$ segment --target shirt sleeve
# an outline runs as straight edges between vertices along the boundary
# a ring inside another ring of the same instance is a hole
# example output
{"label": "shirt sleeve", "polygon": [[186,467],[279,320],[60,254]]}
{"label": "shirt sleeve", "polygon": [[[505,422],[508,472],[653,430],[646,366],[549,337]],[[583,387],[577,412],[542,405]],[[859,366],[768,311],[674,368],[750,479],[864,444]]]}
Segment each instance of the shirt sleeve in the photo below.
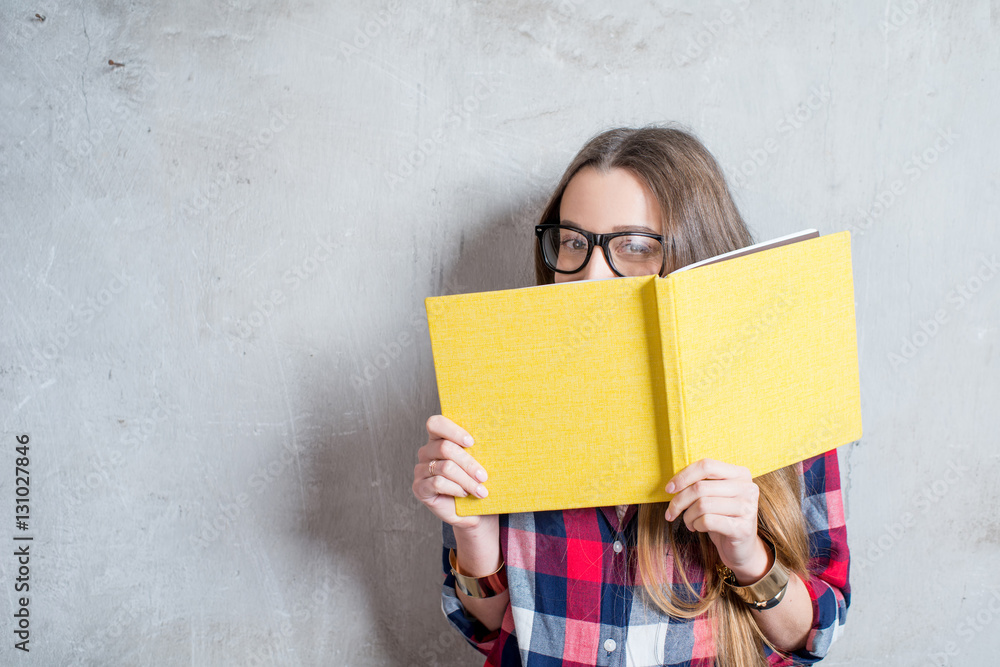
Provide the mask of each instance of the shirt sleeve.
{"label": "shirt sleeve", "polygon": [[824,658],[844,626],[850,601],[849,570],[849,557],[837,452],[835,449],[802,462],[802,507],[805,518],[810,550],[809,569],[810,579],[805,584],[812,602],[813,618],[805,648],[792,654],[797,664],[812,664]]}
{"label": "shirt sleeve", "polygon": [[476,618],[467,614],[457,595],[454,576],[451,572],[449,557],[449,550],[456,546],[453,530],[450,525],[442,522],[443,549],[442,554],[442,565],[444,576],[442,587],[442,610],[450,624],[463,635],[468,643],[474,648],[485,655],[489,654],[501,630],[489,630]]}

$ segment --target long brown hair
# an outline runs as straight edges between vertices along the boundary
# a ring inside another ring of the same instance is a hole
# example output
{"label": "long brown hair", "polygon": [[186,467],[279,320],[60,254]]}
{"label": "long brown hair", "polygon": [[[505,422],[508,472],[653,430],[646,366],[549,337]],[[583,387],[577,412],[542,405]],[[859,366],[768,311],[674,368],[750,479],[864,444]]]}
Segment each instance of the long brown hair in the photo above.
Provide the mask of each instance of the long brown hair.
{"label": "long brown hair", "polygon": [[[563,192],[574,175],[587,166],[605,173],[616,168],[627,170],[643,183],[659,202],[666,257],[663,275],[690,263],[752,244],[753,239],[734,202],[719,164],[702,144],[690,133],[675,127],[648,126],[641,128],[617,128],[600,133],[589,140],[570,163],[541,215],[540,223],[557,223]],[[763,642],[778,650],[761,632],[748,607],[725,586],[716,568],[722,562],[707,533],[690,533],[680,517],[669,523],[664,519],[667,503],[639,504],[636,561],[639,582],[651,602],[667,614],[686,619],[708,613],[713,626],[718,664],[739,667],[766,667]],[[807,581],[808,543],[801,507],[799,475],[794,465],[753,479],[759,488],[758,532],[775,546],[777,560]],[[546,267],[536,243],[535,262],[537,284],[554,283],[554,273]],[[674,596],[670,582],[681,581],[688,593],[682,597]],[[688,573],[700,574],[705,583],[698,592],[692,584]],[[669,566],[668,554],[673,554],[673,566]]]}

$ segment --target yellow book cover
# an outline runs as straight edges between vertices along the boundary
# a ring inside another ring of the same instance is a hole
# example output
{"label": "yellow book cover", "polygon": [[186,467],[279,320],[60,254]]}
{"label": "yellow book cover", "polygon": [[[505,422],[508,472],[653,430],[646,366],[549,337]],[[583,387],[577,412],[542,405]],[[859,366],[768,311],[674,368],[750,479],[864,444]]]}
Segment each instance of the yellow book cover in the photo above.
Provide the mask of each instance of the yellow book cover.
{"label": "yellow book cover", "polygon": [[670,498],[663,488],[676,471],[703,457],[747,466],[755,477],[858,439],[861,435],[860,399],[849,231],[821,237],[814,236],[731,258],[738,251],[675,271],[664,278],[653,276],[575,282],[425,299],[442,413],[469,431],[477,442],[469,451],[489,471],[488,498],[456,498],[458,515],[490,514],[664,501]]}

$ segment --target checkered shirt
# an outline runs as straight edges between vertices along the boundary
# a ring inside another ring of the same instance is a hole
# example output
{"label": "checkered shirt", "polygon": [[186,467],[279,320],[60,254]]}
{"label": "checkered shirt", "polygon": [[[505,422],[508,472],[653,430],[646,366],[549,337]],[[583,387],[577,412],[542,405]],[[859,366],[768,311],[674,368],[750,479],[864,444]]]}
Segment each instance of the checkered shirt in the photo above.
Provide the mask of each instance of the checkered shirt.
{"label": "checkered shirt", "polygon": [[[631,505],[620,523],[613,506],[606,507],[500,515],[500,544],[506,562],[510,599],[500,629],[490,632],[478,620],[466,614],[456,594],[454,578],[450,571],[448,550],[456,545],[450,526],[444,524],[442,608],[449,622],[478,650],[487,656],[485,667],[523,665],[527,667],[644,666],[695,667],[714,665],[715,647],[708,614],[691,619],[672,618],[646,602],[640,591],[634,558],[628,558],[636,543],[636,506]],[[812,602],[813,617],[805,649],[792,654],[791,661],[764,646],[770,665],[811,664],[823,659],[843,626],[851,597],[848,580],[849,560],[837,454],[834,450],[802,462],[797,467],[802,477],[802,504],[810,543],[809,580],[805,584]],[[679,562],[669,555],[673,572],[672,589],[680,599],[691,599],[678,572]],[[685,574],[699,593],[705,573],[695,564]],[[688,556],[684,560],[695,563],[699,560]]]}

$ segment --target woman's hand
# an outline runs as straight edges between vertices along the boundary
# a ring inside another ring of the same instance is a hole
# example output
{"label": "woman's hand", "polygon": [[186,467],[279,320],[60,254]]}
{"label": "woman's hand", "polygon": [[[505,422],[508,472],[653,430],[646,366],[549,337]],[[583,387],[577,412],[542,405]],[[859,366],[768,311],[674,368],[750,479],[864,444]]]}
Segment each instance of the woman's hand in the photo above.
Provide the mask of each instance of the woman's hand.
{"label": "woman's hand", "polygon": [[701,459],[678,472],[667,484],[666,491],[675,494],[664,517],[670,522],[682,515],[688,530],[708,533],[724,564],[730,568],[742,586],[754,583],[764,576],[770,568],[770,552],[758,535],[758,504],[759,490],[747,468],[709,459]]}
{"label": "woman's hand", "polygon": [[[428,442],[418,450],[418,462],[414,469],[413,494],[443,521],[454,527],[458,570],[466,576],[483,577],[496,571],[503,562],[499,540],[499,515],[458,517],[455,511],[455,497],[475,496],[486,497],[487,493],[482,483],[487,480],[486,470],[464,449],[474,443],[470,434],[449,419],[441,415],[432,415],[427,422]],[[477,618],[491,631],[499,628],[509,602],[509,595],[506,591],[489,598],[470,598],[456,588],[456,594],[467,611]]]}
{"label": "woman's hand", "polygon": [[474,443],[471,435],[452,421],[442,415],[432,415],[427,422],[428,442],[418,450],[418,462],[414,469],[413,493],[418,499],[443,521],[459,529],[478,529],[484,520],[496,521],[496,515],[459,517],[456,513],[454,498],[472,495],[485,498],[488,492],[483,484],[487,479],[486,470],[464,449]]}

